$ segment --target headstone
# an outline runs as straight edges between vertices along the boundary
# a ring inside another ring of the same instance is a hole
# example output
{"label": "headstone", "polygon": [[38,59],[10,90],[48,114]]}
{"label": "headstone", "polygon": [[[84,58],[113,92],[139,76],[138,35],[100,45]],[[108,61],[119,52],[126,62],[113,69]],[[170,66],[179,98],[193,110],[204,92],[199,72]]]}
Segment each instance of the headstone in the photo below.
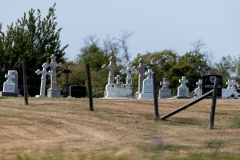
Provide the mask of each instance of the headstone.
{"label": "headstone", "polygon": [[18,82],[15,78],[17,75],[18,77],[17,71],[15,70],[8,70],[8,74],[5,75],[5,78],[7,78],[7,81],[3,83],[3,90],[0,94],[0,96],[17,96],[19,92],[19,90],[17,88],[16,84],[13,82],[13,79],[15,79],[14,81],[17,82]]}
{"label": "headstone", "polygon": [[194,98],[197,98],[202,96],[202,79],[199,79],[198,83],[197,81],[196,84],[198,86],[194,91]]}
{"label": "headstone", "polygon": [[236,80],[229,80],[225,83],[229,86],[225,89],[226,88],[222,88],[222,98],[227,99],[232,98],[237,99],[238,97],[238,93],[236,87],[238,86],[238,82],[237,84]]}
{"label": "headstone", "polygon": [[145,72],[145,76],[146,74],[147,76],[146,80],[145,78],[143,82],[142,93],[140,93],[138,98],[141,99],[153,99],[154,95],[153,94],[153,80],[152,76],[154,72],[152,72],[152,69],[148,69],[148,72]]}
{"label": "headstone", "polygon": [[170,83],[167,78],[163,78],[163,81],[160,82],[160,85],[162,85],[162,87],[159,91],[159,98],[171,98],[171,90],[167,87],[169,87]]}
{"label": "headstone", "polygon": [[186,85],[187,82],[188,84],[188,81],[185,76],[182,76],[182,79],[179,79],[179,83],[181,83],[181,84],[178,88],[177,94],[177,98],[189,98],[189,94],[188,96],[189,92],[189,89]]}
{"label": "headstone", "polygon": [[114,62],[114,58],[111,56],[109,59],[110,62],[109,65],[105,65],[105,64],[101,67],[104,69],[108,69],[109,71],[108,80],[108,84],[110,84],[114,83],[114,72],[116,69],[120,69],[120,66],[119,65],[115,65]]}
{"label": "headstone", "polygon": [[233,84],[231,80],[229,80],[225,83],[228,85],[227,88],[228,89],[232,88],[232,84]]}
{"label": "headstone", "polygon": [[[120,75],[117,75],[117,77],[114,77],[114,72],[112,71],[116,68],[118,69],[119,67],[114,66],[116,65],[112,65],[114,60],[110,59],[110,63],[107,67],[105,64],[102,68],[107,69],[109,69],[108,83],[105,88],[106,88],[105,94],[105,98],[132,98],[132,80],[131,75],[137,73],[138,73],[137,70],[132,69],[131,66],[131,62],[128,62],[126,66],[128,67],[125,69],[120,70],[120,73],[125,74],[127,74],[126,80],[126,84],[123,84],[121,81],[122,77],[121,79]],[[116,84],[114,83],[114,79],[116,79]]]}
{"label": "headstone", "polygon": [[42,65],[43,69],[41,72],[39,69],[36,71],[34,72],[38,75],[42,74],[41,80],[40,95],[36,95],[36,97],[46,97],[45,93],[46,91],[46,77],[47,75],[51,75],[52,73],[47,71],[47,69],[49,66],[49,64],[47,62]]}
{"label": "headstone", "polygon": [[76,85],[72,85],[74,86],[70,86],[69,89],[69,96],[76,98],[86,97],[86,87],[84,86]]}
{"label": "headstone", "polygon": [[57,87],[57,80],[56,69],[57,67],[61,67],[63,66],[61,62],[59,63],[56,62],[56,57],[53,53],[50,58],[51,58],[51,64],[50,62],[49,67],[51,67],[51,88],[48,89],[48,94],[47,92],[48,97],[53,97],[60,98],[61,96],[60,91]]}
{"label": "headstone", "polygon": [[117,84],[121,84],[122,77],[119,76],[121,75],[117,75],[117,77],[115,77],[116,83]]}
{"label": "headstone", "polygon": [[[208,92],[212,90],[213,90],[214,82],[217,77],[218,81],[217,94],[218,97],[222,97],[222,76],[218,75],[205,75],[203,76],[202,77],[202,95],[203,95]],[[210,95],[207,97],[211,97],[211,93]]]}
{"label": "headstone", "polygon": [[136,94],[137,95],[141,93],[142,91],[143,82],[145,73],[146,71],[147,66],[146,65],[144,62],[145,61],[141,58],[137,61],[139,62],[139,66],[138,67],[134,67],[135,70],[136,68],[139,72],[138,83],[138,90]]}
{"label": "headstone", "polygon": [[122,74],[126,74],[127,75],[126,80],[126,84],[132,85],[132,80],[131,75],[133,74],[137,74],[138,72],[138,70],[137,69],[133,69],[131,68],[132,66],[131,62],[128,62],[126,66],[128,67],[125,69],[121,69],[120,72]]}

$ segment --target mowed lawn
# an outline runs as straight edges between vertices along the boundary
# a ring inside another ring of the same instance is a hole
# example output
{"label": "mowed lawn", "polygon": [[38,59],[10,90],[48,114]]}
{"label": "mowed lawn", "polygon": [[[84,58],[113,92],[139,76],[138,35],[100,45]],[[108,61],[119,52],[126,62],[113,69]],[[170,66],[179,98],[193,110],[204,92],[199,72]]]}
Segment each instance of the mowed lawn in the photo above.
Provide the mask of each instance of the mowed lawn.
{"label": "mowed lawn", "polygon": [[[121,99],[93,99],[94,107],[94,111],[90,111],[88,98],[83,98],[79,99],[75,98],[63,98],[59,99],[55,98],[29,98],[29,105],[24,105],[24,98],[18,98],[2,97],[0,100],[0,159],[80,159],[135,159],[139,160],[144,159],[195,159],[203,159],[211,157],[217,159],[221,158],[240,159],[240,100],[236,99],[217,99],[217,103],[215,119],[214,129],[209,129],[209,122],[212,99],[205,99],[182,111],[168,118],[164,121],[160,119],[155,119],[153,100]],[[162,99],[158,101],[160,117],[169,112],[193,100],[193,99]]]}

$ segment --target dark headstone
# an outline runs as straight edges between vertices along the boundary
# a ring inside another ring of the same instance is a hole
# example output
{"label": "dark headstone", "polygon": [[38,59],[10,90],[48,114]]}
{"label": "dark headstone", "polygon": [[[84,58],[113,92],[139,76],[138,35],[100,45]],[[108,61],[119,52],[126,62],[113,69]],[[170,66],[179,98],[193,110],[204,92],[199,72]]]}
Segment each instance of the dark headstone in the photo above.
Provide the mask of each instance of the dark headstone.
{"label": "dark headstone", "polygon": [[206,75],[202,76],[202,95],[203,95],[208,92],[212,90],[214,86],[214,83],[216,77],[218,80],[217,95],[217,97],[222,97],[222,76],[218,75]]}
{"label": "dark headstone", "polygon": [[86,97],[86,87],[84,86],[76,85],[72,85],[74,86],[70,86],[69,89],[69,96],[77,98]]}

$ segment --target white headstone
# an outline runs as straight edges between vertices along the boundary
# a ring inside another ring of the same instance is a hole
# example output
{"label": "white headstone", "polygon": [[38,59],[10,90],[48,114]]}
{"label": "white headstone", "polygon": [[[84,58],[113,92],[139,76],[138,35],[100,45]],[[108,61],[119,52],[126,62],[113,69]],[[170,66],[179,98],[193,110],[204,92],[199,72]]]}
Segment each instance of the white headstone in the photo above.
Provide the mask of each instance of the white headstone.
{"label": "white headstone", "polygon": [[170,83],[167,79],[168,78],[163,78],[163,81],[160,82],[160,85],[162,85],[162,87],[159,91],[159,98],[170,98],[171,96],[171,90],[167,87],[169,87]]}
{"label": "white headstone", "polygon": [[232,82],[233,81],[229,80],[225,83],[228,85],[227,89],[233,88],[232,87]]}
{"label": "white headstone", "polygon": [[36,71],[34,72],[38,75],[42,74],[41,80],[40,95],[35,96],[38,97],[45,97],[46,87],[46,77],[47,75],[51,75],[51,72],[48,72],[47,69],[49,66],[49,64],[47,62],[42,65],[43,69],[41,72],[39,69]]}
{"label": "white headstone", "polygon": [[152,72],[152,69],[148,69],[148,72],[145,72],[145,76],[146,74],[147,76],[146,80],[145,78],[143,82],[142,93],[138,95],[140,96],[137,98],[142,99],[153,99],[154,96],[153,91],[153,80],[152,76],[154,72]]}
{"label": "white headstone", "polygon": [[181,83],[181,84],[178,88],[177,94],[177,98],[189,98],[189,94],[188,96],[189,92],[189,89],[186,85],[187,82],[188,84],[188,81],[185,76],[182,76],[182,79],[179,79],[179,83]]}
{"label": "white headstone", "polygon": [[194,98],[197,98],[202,96],[202,79],[199,79],[198,83],[197,81],[196,84],[198,86],[194,91]]}
{"label": "white headstone", "polygon": [[126,80],[126,84],[130,84],[131,85],[132,84],[132,80],[131,75],[133,74],[137,74],[138,72],[138,70],[137,69],[133,69],[131,68],[132,66],[131,62],[128,62],[126,66],[128,67],[125,69],[121,69],[120,72],[122,74],[126,74],[127,75]]}
{"label": "white headstone", "polygon": [[49,67],[51,67],[51,88],[48,89],[48,97],[53,97],[60,98],[61,96],[60,91],[57,87],[57,80],[56,69],[57,67],[61,67],[63,66],[61,62],[59,63],[56,62],[56,57],[53,53],[50,58],[51,58],[51,64],[50,62]]}
{"label": "white headstone", "polygon": [[223,99],[228,98],[226,99],[231,98],[238,98],[238,94],[236,90],[236,87],[238,87],[238,82],[237,84],[236,80],[229,80],[225,83],[228,85],[227,88],[223,88],[222,91],[222,98],[225,98]]}
{"label": "white headstone", "polygon": [[15,79],[15,70],[8,70],[8,74],[4,76],[6,77],[4,78],[7,78],[7,81],[3,83],[3,92],[10,92],[14,93],[15,91],[15,84],[12,80],[14,77]]}

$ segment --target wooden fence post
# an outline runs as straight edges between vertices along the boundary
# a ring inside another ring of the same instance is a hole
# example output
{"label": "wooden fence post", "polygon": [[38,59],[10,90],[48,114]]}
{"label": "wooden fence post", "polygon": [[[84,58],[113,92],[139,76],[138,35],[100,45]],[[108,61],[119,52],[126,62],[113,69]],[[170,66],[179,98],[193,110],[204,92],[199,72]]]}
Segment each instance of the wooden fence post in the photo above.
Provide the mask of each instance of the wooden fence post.
{"label": "wooden fence post", "polygon": [[27,83],[26,68],[26,62],[24,59],[22,63],[23,67],[22,65],[23,69],[23,79],[24,93],[24,97],[25,105],[28,105],[28,94]]}
{"label": "wooden fence post", "polygon": [[88,93],[89,99],[90,111],[94,111],[93,103],[92,92],[91,80],[90,67],[88,62],[86,65],[87,74],[88,86]]}
{"label": "wooden fence post", "polygon": [[212,96],[212,103],[210,117],[210,129],[213,129],[214,125],[214,121],[216,106],[217,93],[218,85],[218,80],[219,79],[215,78],[214,86]]}
{"label": "wooden fence post", "polygon": [[155,117],[158,118],[159,118],[158,102],[157,93],[156,77],[156,76],[155,72],[154,74],[153,72],[153,85],[154,99],[154,105]]}

